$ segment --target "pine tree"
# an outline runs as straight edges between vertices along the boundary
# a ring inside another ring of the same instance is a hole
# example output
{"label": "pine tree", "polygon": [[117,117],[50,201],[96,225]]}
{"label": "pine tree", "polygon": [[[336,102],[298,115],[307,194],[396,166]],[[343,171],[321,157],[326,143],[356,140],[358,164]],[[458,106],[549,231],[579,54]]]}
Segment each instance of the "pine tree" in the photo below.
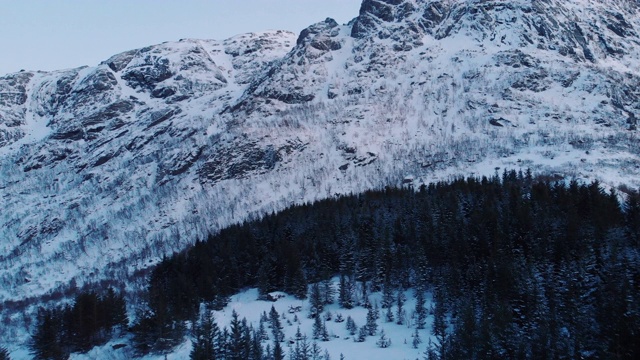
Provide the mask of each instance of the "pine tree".
{"label": "pine tree", "polygon": [[399,325],[403,325],[404,323],[405,317],[405,313],[403,308],[405,300],[405,296],[403,291],[398,289],[398,293],[396,297],[397,311],[396,315],[397,321],[396,323]]}
{"label": "pine tree", "polygon": [[320,337],[321,340],[326,342],[330,340],[330,336],[328,330],[326,326],[326,321],[324,321],[322,327]]}
{"label": "pine tree", "polygon": [[415,349],[417,349],[422,342],[422,341],[419,334],[419,330],[416,328],[414,333],[412,336],[412,347]]}
{"label": "pine tree", "polygon": [[339,304],[342,308],[349,309],[353,308],[354,304],[353,293],[353,288],[351,280],[344,275],[340,275],[339,294]]}
{"label": "pine tree", "polygon": [[287,269],[287,276],[285,280],[285,291],[298,299],[305,299],[307,296],[308,286],[306,278],[303,269],[298,260],[295,260]]}
{"label": "pine tree", "polygon": [[37,316],[36,330],[32,336],[30,345],[31,353],[36,360],[60,360],[68,358],[68,353],[63,349],[60,337],[61,335],[61,321],[59,313],[53,310],[46,310],[41,308]]}
{"label": "pine tree", "polygon": [[640,247],[640,193],[636,192],[628,193],[627,199],[625,203],[625,221],[627,236],[631,242],[636,248]]}
{"label": "pine tree", "polygon": [[129,320],[127,316],[126,303],[123,295],[115,292],[113,288],[110,287],[107,291],[106,295],[103,297],[102,301],[104,305],[106,322],[106,326],[109,332],[117,331],[118,332],[125,330],[128,326]]}
{"label": "pine tree", "polygon": [[367,327],[365,326],[363,326],[359,329],[357,338],[353,339],[357,342],[363,342],[367,339],[366,338],[368,335]]}
{"label": "pine tree", "polygon": [[309,317],[311,318],[318,317],[322,312],[324,308],[324,303],[319,284],[315,282],[311,287],[309,299],[310,306],[310,310]]}
{"label": "pine tree", "polygon": [[205,310],[200,319],[195,325],[193,333],[194,334],[194,338],[192,342],[192,349],[190,355],[190,360],[211,360],[220,359],[223,354],[221,354],[219,349],[215,346],[215,341],[220,335],[220,330],[211,313],[209,310]]}
{"label": "pine tree", "polygon": [[424,291],[418,287],[416,290],[416,303],[415,307],[416,321],[416,329],[424,329],[426,323],[427,315],[427,311],[425,305]]}
{"label": "pine tree", "polygon": [[323,297],[323,302],[325,305],[329,305],[334,303],[335,290],[332,283],[330,279],[326,279],[321,282],[321,290]]}
{"label": "pine tree", "polygon": [[270,360],[274,359],[273,353],[271,349],[271,345],[269,344],[267,344],[264,349],[264,353],[263,360]]}
{"label": "pine tree", "polygon": [[248,325],[246,318],[243,318],[242,323],[241,321],[243,331],[242,340],[243,347],[242,349],[243,355],[245,359],[249,359],[251,355],[252,339],[252,335],[254,331],[253,327]]}
{"label": "pine tree", "polygon": [[11,360],[10,357],[9,351],[5,348],[4,347],[0,347],[0,360]]}
{"label": "pine tree", "polygon": [[334,315],[330,312],[332,311],[327,311],[326,313],[325,311],[324,320],[327,321],[331,321],[333,316]]}
{"label": "pine tree", "polygon": [[393,290],[391,284],[391,283],[388,277],[386,277],[384,282],[383,285],[382,296],[381,307],[384,309],[389,308],[393,305],[394,301]]}
{"label": "pine tree", "polygon": [[83,292],[76,296],[74,305],[65,312],[69,311],[69,334],[71,347],[72,351],[76,351],[85,352],[89,350],[95,345],[102,342],[101,331],[105,328],[104,319],[104,313],[101,302],[97,294],[93,292]]}
{"label": "pine tree", "polygon": [[[274,306],[272,306],[269,315],[269,319],[271,324],[272,332],[274,336],[274,341],[276,342],[280,342],[284,340],[284,334],[282,330],[283,328],[280,321],[280,316]],[[275,349],[274,347],[274,351],[275,353]]]}
{"label": "pine tree", "polygon": [[225,359],[229,358],[229,332],[226,326],[223,330],[219,331],[217,336],[214,336],[214,353],[217,354],[220,359]]}
{"label": "pine tree", "polygon": [[284,360],[285,356],[284,352],[281,346],[279,341],[275,341],[274,343],[273,358],[275,360]]}
{"label": "pine tree", "polygon": [[350,335],[353,336],[357,333],[358,328],[351,316],[348,316],[346,322],[346,328],[349,332]]}
{"label": "pine tree", "polygon": [[310,350],[309,359],[312,360],[322,360],[322,355],[321,350],[317,343],[314,341],[311,346]]}
{"label": "pine tree", "polygon": [[323,356],[323,360],[331,360],[330,354],[329,354],[328,350],[325,349],[324,355]]}
{"label": "pine tree", "polygon": [[234,360],[242,360],[248,358],[248,353],[249,343],[247,340],[245,332],[246,332],[246,319],[244,322],[239,320],[239,316],[235,310],[232,310],[232,317],[230,327],[228,344],[229,350],[229,359]]}
{"label": "pine tree", "polygon": [[178,309],[176,308],[183,305],[177,305],[171,295],[175,293],[176,289],[171,289],[170,282],[164,278],[169,270],[175,264],[164,264],[155,270],[151,277],[149,287],[146,295],[147,297],[146,302],[137,315],[137,321],[132,328],[134,346],[140,354],[146,354],[152,351],[157,352],[164,352],[169,350],[178,344],[183,340],[186,330],[184,322],[179,315],[185,315],[189,312],[188,309]]}
{"label": "pine tree", "polygon": [[[260,340],[263,341],[269,340],[269,336],[265,326],[265,322],[264,317],[261,316],[259,323],[258,332],[257,330]],[[266,316],[266,313],[263,314]]]}
{"label": "pine tree", "polygon": [[306,336],[303,336],[301,340],[296,341],[295,346],[291,351],[290,356],[290,360],[309,360],[311,357],[311,346],[308,341]]}
{"label": "pine tree", "polygon": [[251,340],[251,344],[250,355],[249,360],[261,360],[265,357],[263,349],[261,343],[261,336],[259,331],[253,331],[252,333]]}
{"label": "pine tree", "polygon": [[433,345],[434,350],[437,355],[441,358],[446,358],[447,332],[447,326],[445,316],[445,310],[442,301],[435,301],[435,307],[433,310],[434,316],[434,320],[432,328],[432,332],[438,343]]}
{"label": "pine tree", "polygon": [[374,307],[370,307],[368,310],[366,318],[366,322],[365,326],[362,327],[366,329],[367,336],[375,336],[377,333],[377,326],[378,328],[377,322],[378,316],[379,318],[377,304]]}
{"label": "pine tree", "polygon": [[268,293],[277,290],[276,283],[277,285],[277,276],[275,260],[271,257],[265,257],[262,262],[259,268],[258,273],[257,285],[261,299],[264,299]]}
{"label": "pine tree", "polygon": [[386,335],[384,329],[381,329],[380,333],[380,337],[376,343],[378,347],[383,348],[387,348],[391,345],[391,341]]}
{"label": "pine tree", "polygon": [[323,326],[322,320],[320,316],[316,316],[314,320],[314,322],[312,330],[312,335],[314,340],[319,340],[322,334],[322,324]]}
{"label": "pine tree", "polygon": [[385,321],[388,322],[393,322],[394,320],[394,314],[393,314],[391,306],[390,305],[387,309],[385,316]]}
{"label": "pine tree", "polygon": [[443,359],[438,356],[438,355],[432,342],[429,339],[428,345],[424,353],[423,352],[424,356],[423,359],[426,360],[438,360]]}
{"label": "pine tree", "polygon": [[341,322],[345,321],[345,320],[342,314],[341,313],[337,313],[334,321],[337,323],[341,323]]}

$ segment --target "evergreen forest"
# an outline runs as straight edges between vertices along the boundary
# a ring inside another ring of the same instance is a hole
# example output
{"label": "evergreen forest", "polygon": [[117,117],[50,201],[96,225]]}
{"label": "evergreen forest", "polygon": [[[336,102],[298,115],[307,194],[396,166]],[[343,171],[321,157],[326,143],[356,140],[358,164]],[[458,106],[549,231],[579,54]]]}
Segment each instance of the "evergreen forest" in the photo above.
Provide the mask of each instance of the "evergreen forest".
{"label": "evergreen forest", "polygon": [[[148,285],[134,320],[128,329],[140,354],[166,352],[189,336],[193,339],[192,359],[284,359],[277,332],[266,345],[260,340],[263,330],[247,326],[236,314],[228,329],[219,329],[202,309],[221,309],[233,294],[250,287],[258,287],[261,300],[270,300],[272,291],[284,291],[299,298],[309,297],[319,318],[323,301],[314,298],[327,293],[318,288],[332,276],[341,279],[336,298],[342,308],[368,307],[367,294],[381,292],[391,318],[391,306],[402,307],[401,291],[414,288],[418,305],[425,292],[432,292],[436,307],[428,310],[435,318],[431,331],[438,341],[425,345],[425,359],[477,359],[498,358],[521,359],[640,359],[640,195],[634,191],[604,191],[598,183],[585,184],[553,178],[535,178],[528,172],[505,171],[501,176],[453,180],[414,188],[389,188],[292,207],[282,212],[224,229],[188,249],[166,258],[148,275]],[[119,296],[111,292],[104,296],[82,294],[71,307],[41,311],[33,337],[35,358],[47,359],[38,345],[44,335],[55,333],[54,339],[68,339],[64,334],[86,326],[91,331],[80,331],[82,338],[61,345],[61,352],[82,351],[105,340],[116,326],[125,323],[121,310],[111,311],[106,318],[95,315],[100,309],[124,309]],[[273,332],[278,328],[271,316],[264,314]],[[425,326],[418,318],[415,327]]]}

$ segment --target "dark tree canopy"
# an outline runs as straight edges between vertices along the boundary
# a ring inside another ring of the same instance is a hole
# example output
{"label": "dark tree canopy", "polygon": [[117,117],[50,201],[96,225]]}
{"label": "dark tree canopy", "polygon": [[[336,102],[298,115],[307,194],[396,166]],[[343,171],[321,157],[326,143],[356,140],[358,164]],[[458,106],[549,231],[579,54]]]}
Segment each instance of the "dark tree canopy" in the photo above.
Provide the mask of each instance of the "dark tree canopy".
{"label": "dark tree canopy", "polygon": [[[317,317],[334,296],[322,292],[329,277],[340,276],[336,296],[341,307],[368,306],[367,295],[372,291],[384,292],[382,308],[398,307],[397,312],[385,311],[386,321],[404,322],[410,312],[418,314],[413,326],[424,327],[428,309],[420,305],[416,310],[403,308],[405,289],[414,288],[421,305],[427,292],[432,293],[437,307],[431,309],[437,320],[434,324],[435,341],[428,344],[429,357],[456,359],[509,358],[600,358],[627,359],[640,358],[640,234],[640,196],[632,190],[620,197],[614,192],[604,192],[598,183],[586,184],[533,178],[530,173],[504,172],[502,176],[462,179],[423,186],[418,190],[389,188],[292,207],[280,213],[268,215],[259,220],[232,226],[163,261],[150,273],[145,306],[132,330],[140,352],[165,351],[181,341],[186,334],[185,321],[198,322],[202,303],[213,309],[221,309],[231,295],[247,287],[257,287],[265,300],[273,290],[284,290],[300,298],[309,295]],[[127,323],[122,316],[100,321],[98,305],[111,298],[88,293],[78,298],[74,307],[82,310],[82,317],[73,317],[74,310],[42,311],[33,338],[35,344],[49,344],[33,347],[36,358],[63,356],[70,351],[84,351],[94,343],[104,341],[104,332],[85,332],[70,345],[62,341],[64,332],[76,329],[97,329]],[[254,357],[263,350],[275,359],[284,357],[278,313],[269,314],[274,348],[257,349],[255,333],[236,317],[228,330],[221,331],[220,340],[235,357]],[[206,329],[195,337],[204,340],[211,330]],[[360,329],[366,338],[368,328],[365,324]],[[117,300],[113,308],[125,308]],[[265,330],[256,332],[264,340]]]}
{"label": "dark tree canopy", "polygon": [[[228,296],[246,287],[257,286],[263,295],[275,290],[284,290],[303,298],[308,281],[314,283],[339,274],[338,302],[346,308],[365,304],[367,291],[383,291],[388,296],[382,306],[388,306],[396,292],[412,287],[436,292],[439,314],[455,315],[438,319],[453,319],[453,333],[439,333],[442,344],[432,344],[436,350],[454,358],[481,358],[485,355],[532,358],[593,354],[600,357],[627,358],[640,354],[637,330],[640,326],[640,296],[637,290],[640,211],[637,192],[628,194],[625,204],[620,204],[616,193],[605,193],[597,183],[588,184],[553,182],[532,178],[529,173],[504,172],[501,177],[461,179],[422,187],[419,191],[391,188],[294,207],[252,222],[230,227],[185,251],[165,260],[153,273],[149,292],[165,298],[166,307],[179,319],[194,318],[201,302],[223,303]],[[323,305],[312,288],[311,300],[319,309]],[[420,308],[418,325],[423,326],[426,310]],[[398,313],[396,321],[404,321]]]}

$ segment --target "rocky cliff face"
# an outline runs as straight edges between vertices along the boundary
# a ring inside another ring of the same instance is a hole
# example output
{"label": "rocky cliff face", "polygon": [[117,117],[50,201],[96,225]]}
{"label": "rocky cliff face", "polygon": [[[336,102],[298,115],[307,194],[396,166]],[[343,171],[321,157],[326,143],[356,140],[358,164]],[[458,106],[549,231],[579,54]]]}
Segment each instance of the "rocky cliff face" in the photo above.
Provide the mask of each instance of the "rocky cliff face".
{"label": "rocky cliff face", "polygon": [[70,283],[112,278],[122,279],[226,225],[301,202],[388,185],[417,184],[457,175],[492,174],[499,168],[531,168],[534,172],[559,174],[589,180],[598,179],[610,185],[640,185],[637,117],[640,110],[640,20],[637,1],[476,1],[364,0],[359,15],[346,26],[327,19],[305,29],[298,37],[288,32],[251,33],[223,41],[185,40],[117,54],[97,66],[50,73],[23,72],[0,77],[0,195],[3,211],[0,215],[0,300],[14,300],[41,295]]}

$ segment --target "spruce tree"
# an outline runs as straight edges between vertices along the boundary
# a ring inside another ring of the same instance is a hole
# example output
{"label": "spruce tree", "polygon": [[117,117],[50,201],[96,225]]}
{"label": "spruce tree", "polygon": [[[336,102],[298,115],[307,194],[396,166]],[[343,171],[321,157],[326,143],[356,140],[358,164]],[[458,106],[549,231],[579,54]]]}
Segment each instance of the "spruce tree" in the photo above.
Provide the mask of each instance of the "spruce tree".
{"label": "spruce tree", "polygon": [[319,317],[322,312],[324,308],[324,301],[321,292],[320,287],[318,283],[314,283],[311,287],[309,299],[310,306],[309,313],[309,318]]}
{"label": "spruce tree", "polygon": [[443,358],[439,357],[431,340],[429,339],[428,345],[423,354],[424,354],[423,360],[439,360]]}
{"label": "spruce tree", "polygon": [[290,357],[291,360],[309,360],[311,357],[311,346],[308,341],[307,336],[303,335],[302,339],[295,342],[295,347],[291,350]]}
{"label": "spruce tree", "polygon": [[397,309],[396,318],[396,322],[399,326],[404,324],[405,317],[405,313],[403,308],[405,300],[405,296],[403,291],[399,289],[396,298]]}
{"label": "spruce tree", "polygon": [[368,310],[366,318],[366,324],[362,327],[366,329],[366,332],[368,336],[375,336],[377,333],[377,326],[378,328],[377,320],[379,316],[378,311],[377,302],[374,307],[370,307]]}
{"label": "spruce tree", "polygon": [[319,340],[322,334],[322,325],[323,325],[322,321],[321,316],[317,316],[314,318],[314,322],[312,330],[312,335],[314,340]]}
{"label": "spruce tree", "polygon": [[342,314],[341,313],[337,313],[334,321],[337,323],[340,323],[344,321],[345,320]]}
{"label": "spruce tree", "polygon": [[9,351],[5,348],[4,347],[0,347],[0,360],[11,360],[10,357]]}
{"label": "spruce tree", "polygon": [[246,321],[240,321],[239,316],[234,309],[232,312],[232,317],[230,325],[228,345],[229,349],[229,360],[242,360],[248,358],[249,341],[246,336]]}
{"label": "spruce tree", "polygon": [[[269,314],[269,318],[271,325],[272,331],[274,338],[274,342],[280,342],[284,340],[284,334],[282,330],[283,328],[280,321],[280,316],[274,306],[272,306]],[[275,347],[274,350],[275,353]]]}
{"label": "spruce tree", "polygon": [[305,299],[307,296],[308,286],[306,278],[302,267],[298,261],[291,265],[292,269],[287,268],[287,276],[285,280],[285,291],[298,299]]}
{"label": "spruce tree", "polygon": [[276,283],[277,285],[277,275],[275,261],[272,257],[268,256],[263,259],[258,271],[257,285],[261,299],[266,298],[266,295],[270,292],[277,290]]}
{"label": "spruce tree", "polygon": [[254,331],[252,332],[251,341],[251,347],[249,360],[263,360],[265,357],[264,351],[262,347],[261,340],[261,336],[259,331]]}
{"label": "spruce tree", "polygon": [[249,325],[245,317],[242,321],[243,334],[242,338],[243,344],[243,355],[246,359],[250,358],[251,349],[252,345],[252,335],[254,331],[253,327]]}
{"label": "spruce tree", "polygon": [[417,349],[422,342],[422,341],[419,334],[419,330],[416,328],[414,333],[412,336],[412,347],[415,349]]}
{"label": "spruce tree", "polygon": [[323,321],[320,337],[321,340],[325,342],[330,340],[330,336],[326,325],[326,321]]}
{"label": "spruce tree", "polygon": [[230,359],[230,334],[228,328],[224,327],[222,331],[219,332],[219,336],[214,339],[214,353],[221,354],[220,359]]}
{"label": "spruce tree", "polygon": [[271,349],[271,345],[269,344],[267,344],[264,349],[264,353],[263,360],[269,360],[274,359],[273,353]]}
{"label": "spruce tree", "polygon": [[329,354],[328,350],[325,349],[324,355],[323,356],[323,360],[331,360],[330,354]]}
{"label": "spruce tree", "polygon": [[150,352],[164,352],[169,350],[182,341],[184,334],[186,330],[183,322],[175,319],[167,313],[163,312],[155,313],[147,309],[142,311],[138,316],[138,321],[132,328],[134,346],[140,354],[146,354]]}
{"label": "spruce tree", "polygon": [[150,352],[166,352],[183,341],[186,330],[183,318],[179,315],[186,315],[191,309],[182,309],[181,306],[190,307],[190,305],[176,303],[174,297],[178,297],[172,283],[165,278],[170,273],[174,273],[169,270],[178,265],[171,263],[162,263],[152,274],[146,296],[146,302],[137,315],[137,321],[132,328],[134,346],[140,354],[146,354]]}
{"label": "spruce tree", "polygon": [[424,291],[418,287],[416,290],[416,303],[415,307],[416,323],[416,329],[424,329],[426,323],[427,315],[427,311],[425,305]]}
{"label": "spruce tree", "polygon": [[104,313],[97,294],[93,292],[83,292],[76,296],[74,305],[69,309],[70,313],[70,323],[69,336],[71,339],[72,351],[76,351],[85,352],[91,349],[95,345],[103,340],[99,338],[100,332],[104,327],[103,318]]}
{"label": "spruce tree", "polygon": [[220,353],[220,349],[216,348],[215,343],[216,339],[220,336],[220,330],[210,311],[206,310],[201,316],[199,320],[195,325],[193,333],[194,337],[192,344],[192,349],[190,355],[190,360],[211,360],[220,359],[223,354]]}
{"label": "spruce tree", "polygon": [[358,332],[358,335],[355,339],[354,337],[354,341],[359,342],[364,342],[369,334],[366,326],[361,326]]}
{"label": "spruce tree", "polygon": [[331,321],[332,317],[333,319],[333,313],[332,315],[331,311],[327,311],[324,316],[325,317],[323,317],[325,321]]}
{"label": "spruce tree", "polygon": [[353,308],[354,304],[353,293],[353,288],[352,283],[350,279],[344,275],[340,275],[339,292],[339,304],[342,308],[349,309]]}
{"label": "spruce tree", "polygon": [[350,317],[352,316],[348,316],[346,322],[346,328],[349,332],[350,335],[353,336],[357,333],[358,328],[356,324],[352,318]]}
{"label": "spruce tree", "polygon": [[122,294],[117,294],[111,286],[102,300],[105,309],[106,325],[107,329],[111,332],[116,331],[122,331],[127,328],[129,320],[127,316],[126,303]]}
{"label": "spruce tree", "polygon": [[326,279],[321,282],[321,290],[323,297],[323,302],[325,305],[329,305],[334,303],[335,290],[331,281],[331,279]]}
{"label": "spruce tree", "polygon": [[284,360],[285,358],[284,350],[282,348],[279,341],[276,340],[274,343],[273,358],[275,360]]}
{"label": "spruce tree", "polygon": [[314,341],[311,346],[310,349],[310,351],[308,359],[311,360],[322,360],[322,353],[320,348],[317,343],[317,342]]}
{"label": "spruce tree", "polygon": [[394,314],[393,314],[391,306],[390,306],[386,308],[388,309],[387,310],[385,314],[385,321],[388,322],[393,322],[394,320]]}
{"label": "spruce tree", "polygon": [[[269,336],[265,326],[265,319],[262,317],[261,317],[259,322],[259,326],[257,332],[261,341],[269,340]],[[264,313],[265,315],[267,314],[265,313]]]}
{"label": "spruce tree", "polygon": [[382,296],[381,307],[384,309],[390,308],[393,304],[394,302],[393,289],[390,281],[388,277],[386,277],[384,282],[383,285]]}
{"label": "spruce tree", "polygon": [[387,348],[391,345],[391,341],[386,335],[384,329],[381,329],[380,334],[380,336],[376,343],[377,346],[381,348]]}
{"label": "spruce tree", "polygon": [[433,311],[434,315],[434,320],[432,328],[432,332],[438,343],[433,345],[434,350],[437,355],[441,358],[446,358],[447,332],[447,327],[445,315],[445,310],[441,300],[435,302],[435,307]]}
{"label": "spruce tree", "polygon": [[61,337],[61,320],[58,312],[51,310],[46,310],[41,308],[37,316],[36,328],[31,340],[30,345],[31,353],[36,360],[62,360],[67,359],[68,354],[62,346]]}

